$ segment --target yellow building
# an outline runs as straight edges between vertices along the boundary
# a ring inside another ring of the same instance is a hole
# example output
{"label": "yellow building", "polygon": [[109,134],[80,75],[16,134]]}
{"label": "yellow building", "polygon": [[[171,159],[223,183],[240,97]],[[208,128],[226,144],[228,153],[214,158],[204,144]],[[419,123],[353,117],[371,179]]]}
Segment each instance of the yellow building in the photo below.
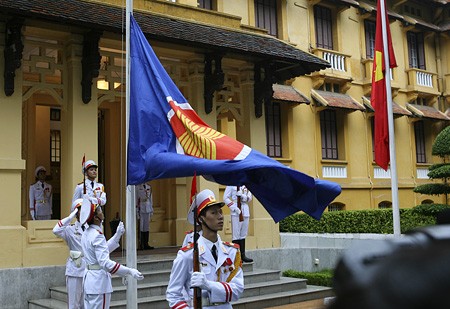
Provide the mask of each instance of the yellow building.
{"label": "yellow building", "polygon": [[[373,110],[370,103],[376,1],[330,0],[240,0],[236,1],[216,0],[134,0],[135,17],[167,71],[201,118],[211,126],[282,162],[309,175],[338,182],[344,190],[328,210],[390,207],[391,202],[390,173],[382,170],[373,162],[372,131]],[[81,164],[83,155],[99,163],[99,181],[105,184],[107,194],[106,221],[125,216],[125,196],[124,157],[126,150],[124,68],[124,1],[108,0],[89,1],[75,0],[45,1],[2,0],[0,6],[0,66],[3,70],[0,89],[0,178],[3,215],[0,219],[0,268],[63,264],[67,255],[67,247],[50,232],[58,219],[68,215],[75,185],[82,181]],[[427,181],[427,167],[437,159],[431,156],[431,146],[435,136],[450,120],[447,110],[450,102],[449,7],[446,1],[386,1],[398,67],[392,70],[392,77],[400,207],[411,207],[426,200],[439,201],[436,197],[420,196],[411,191],[416,185]],[[190,178],[152,180],[155,211],[151,224],[151,245],[156,246],[179,245],[189,227],[186,221]],[[32,221],[29,216],[28,189],[34,182],[34,168],[39,165],[45,166],[54,194],[53,221]],[[261,205],[254,200],[248,240],[249,249],[279,247],[278,228]],[[220,197],[224,188],[202,179],[199,187],[212,189]],[[230,223],[228,219],[222,236],[230,241]],[[110,235],[109,224],[105,224],[106,235]]]}

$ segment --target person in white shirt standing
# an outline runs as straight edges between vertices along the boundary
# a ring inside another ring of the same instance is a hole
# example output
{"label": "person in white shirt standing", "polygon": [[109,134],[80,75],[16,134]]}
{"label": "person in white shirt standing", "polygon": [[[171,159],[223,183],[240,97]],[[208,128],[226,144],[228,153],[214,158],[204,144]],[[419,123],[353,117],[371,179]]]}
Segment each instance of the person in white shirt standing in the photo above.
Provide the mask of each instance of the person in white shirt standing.
{"label": "person in white shirt standing", "polygon": [[45,182],[46,176],[46,169],[42,166],[38,166],[35,170],[35,175],[37,182],[31,185],[29,189],[30,213],[32,220],[47,220],[51,219],[52,211],[52,186]]}
{"label": "person in white shirt standing", "polygon": [[[80,210],[83,200],[84,199],[77,199],[72,203],[71,214],[57,223],[53,229],[53,233],[57,236],[65,240],[69,248],[69,256],[66,263],[66,269],[65,273],[66,277],[66,284],[68,300],[68,309],[80,309],[84,308],[83,279],[86,267],[82,252],[81,239],[85,226],[80,223]],[[109,239],[107,243],[109,252],[113,251],[119,247],[119,242],[121,237],[124,233],[125,229],[122,222],[120,222],[115,235]],[[75,224],[71,224],[72,218],[76,218]]]}
{"label": "person in white shirt standing", "polygon": [[129,275],[138,280],[141,280],[145,277],[136,269],[127,267],[111,260],[109,256],[110,251],[104,235],[102,231],[102,224],[104,217],[101,207],[99,205],[91,203],[89,198],[85,197],[81,206],[80,221],[82,224],[86,223],[90,226],[83,233],[81,241],[82,249],[86,265],[86,271],[84,277],[84,305],[86,309],[107,309],[110,307],[111,295],[113,291],[111,279],[111,274],[116,274],[122,277]]}
{"label": "person in white shirt standing", "polygon": [[154,249],[154,247],[148,245],[149,239],[149,234],[150,228],[149,228],[151,216],[153,215],[153,209],[152,188],[150,184],[142,183],[144,184],[137,185],[136,188],[137,206],[136,204],[137,209],[136,213],[139,221],[140,239],[139,237],[140,242],[139,247],[141,250]]}
{"label": "person in white shirt standing", "polygon": [[[222,241],[217,232],[223,230],[224,218],[222,212],[223,202],[218,202],[211,190],[206,189],[197,194],[190,208],[190,212],[195,210],[198,223],[202,225],[202,234],[198,239],[196,250],[195,244],[191,243],[179,250],[173,264],[168,286],[166,292],[166,299],[172,309],[192,308],[194,301],[193,287],[199,288],[199,298],[201,298],[201,307],[197,301],[196,305],[201,308],[228,309],[232,308],[231,302],[238,300],[244,291],[244,283],[241,259],[239,248],[236,244]],[[199,269],[194,271],[194,260],[198,258],[197,265]],[[198,255],[193,252],[198,249]]]}
{"label": "person in white shirt standing", "polygon": [[96,181],[97,175],[97,164],[93,160],[89,160],[84,163],[84,166],[82,170],[85,180],[76,186],[72,200],[72,202],[79,198],[83,198],[84,192],[88,195],[92,203],[104,206],[107,202],[105,189],[103,184]]}
{"label": "person in white shirt standing", "polygon": [[249,218],[250,218],[249,203],[252,199],[252,193],[243,185],[241,186],[227,186],[224,193],[224,200],[225,204],[229,207],[231,216],[232,230],[232,242],[239,245],[243,262],[253,262],[253,259],[246,256],[245,247],[246,247],[245,240],[248,234]]}

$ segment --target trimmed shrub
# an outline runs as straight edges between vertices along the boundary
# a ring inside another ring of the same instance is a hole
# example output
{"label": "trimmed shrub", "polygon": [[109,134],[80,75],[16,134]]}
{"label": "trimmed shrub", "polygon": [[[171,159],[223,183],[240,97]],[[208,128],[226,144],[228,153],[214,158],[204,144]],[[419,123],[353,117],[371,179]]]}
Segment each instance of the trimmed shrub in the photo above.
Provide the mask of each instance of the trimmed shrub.
{"label": "trimmed shrub", "polygon": [[287,270],[283,272],[283,276],[287,277],[307,279],[307,284],[310,285],[324,286],[328,287],[332,287],[333,279],[333,271],[331,270],[326,269],[316,272],[301,272],[293,270]]}
{"label": "trimmed shrub", "polygon": [[[320,221],[318,221],[303,213],[292,215],[280,221],[280,232],[303,233],[368,233],[389,234],[393,234],[393,224],[392,209],[378,209],[374,210],[341,211],[329,212],[325,212]],[[400,225],[402,233],[418,227],[435,224],[435,216],[424,215],[417,211],[415,212],[411,209],[400,209]]]}

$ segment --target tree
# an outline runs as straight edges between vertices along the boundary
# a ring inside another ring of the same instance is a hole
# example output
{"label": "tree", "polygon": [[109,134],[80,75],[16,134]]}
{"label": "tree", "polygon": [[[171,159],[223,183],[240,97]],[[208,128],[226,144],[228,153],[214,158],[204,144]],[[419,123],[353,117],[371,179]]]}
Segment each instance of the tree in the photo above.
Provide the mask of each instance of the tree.
{"label": "tree", "polygon": [[449,186],[450,175],[450,126],[448,126],[440,132],[436,138],[433,144],[432,149],[432,155],[438,156],[442,159],[442,163],[434,164],[430,166],[428,176],[431,180],[441,179],[443,183],[431,183],[420,185],[414,188],[414,192],[423,194],[432,195],[438,195],[445,194],[445,205],[448,206],[448,194],[450,194],[450,184]]}

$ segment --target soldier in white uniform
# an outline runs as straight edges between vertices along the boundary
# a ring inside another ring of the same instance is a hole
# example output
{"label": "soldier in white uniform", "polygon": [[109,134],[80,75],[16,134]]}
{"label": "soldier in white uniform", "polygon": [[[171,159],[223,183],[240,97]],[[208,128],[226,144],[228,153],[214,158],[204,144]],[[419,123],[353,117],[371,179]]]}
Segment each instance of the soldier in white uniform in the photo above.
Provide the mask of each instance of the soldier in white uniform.
{"label": "soldier in white uniform", "polygon": [[52,211],[52,186],[45,182],[46,174],[46,169],[42,166],[38,166],[35,170],[35,177],[37,178],[37,182],[31,185],[29,190],[30,210],[31,218],[34,220],[47,220],[51,219]]}
{"label": "soldier in white uniform", "polygon": [[[66,284],[68,300],[68,309],[84,308],[83,285],[83,279],[86,266],[83,256],[81,244],[81,237],[85,227],[80,224],[80,214],[79,210],[84,199],[77,199],[72,204],[72,213],[67,217],[58,222],[53,229],[53,233],[57,236],[65,240],[69,248],[69,256],[66,263],[66,269],[65,273],[66,277]],[[122,221],[118,227],[115,235],[108,240],[108,247],[110,253],[120,246],[119,245],[120,238],[125,231]],[[76,220],[74,224],[70,224],[75,216]]]}
{"label": "soldier in white uniform", "polygon": [[[248,204],[252,199],[252,193],[244,186],[227,186],[224,193],[224,200],[225,204],[229,207],[231,216],[232,230],[232,242],[239,245],[243,262],[252,262],[254,260],[246,256],[245,249],[245,239],[248,233],[249,220],[250,216],[249,206]],[[241,203],[241,207],[239,210],[238,203],[238,197],[240,197]],[[240,221],[240,216],[242,212],[243,221]]]}
{"label": "soldier in white uniform", "polygon": [[102,224],[104,217],[101,207],[91,203],[87,196],[83,201],[81,208],[80,220],[82,223],[86,222],[89,226],[83,233],[81,241],[82,249],[86,265],[86,271],[84,277],[84,305],[86,309],[106,309],[110,307],[111,293],[113,292],[111,280],[111,275],[116,274],[122,277],[129,275],[138,280],[141,280],[145,277],[136,269],[127,267],[111,260],[109,256],[109,249],[105,237],[102,232]]}
{"label": "soldier in white uniform", "polygon": [[86,178],[85,181],[78,184],[75,189],[73,197],[72,202],[79,198],[83,198],[84,192],[84,186],[86,189],[86,193],[89,197],[92,203],[97,204],[101,206],[105,205],[107,201],[106,197],[106,193],[103,184],[96,181],[97,175],[97,164],[93,160],[89,160],[85,162],[82,171]]}
{"label": "soldier in white uniform", "polygon": [[[197,208],[198,220],[202,226],[203,234],[199,237],[198,244],[200,272],[193,272],[193,243],[179,250],[176,258],[173,263],[169,284],[166,293],[166,298],[171,309],[192,308],[193,291],[191,287],[202,288],[202,308],[219,309],[232,308],[230,302],[238,300],[244,289],[243,272],[241,266],[242,264],[238,245],[221,241],[218,231],[223,229],[223,216],[221,208],[224,204],[215,200],[214,193],[210,190],[204,190],[197,195],[196,200],[198,204]],[[185,299],[183,291],[188,291],[190,299]]]}
{"label": "soldier in white uniform", "polygon": [[154,247],[148,245],[149,239],[149,228],[151,216],[153,215],[153,210],[152,189],[151,185],[144,183],[136,186],[137,206],[136,204],[137,210],[136,212],[138,217],[139,222],[140,236],[140,242],[139,247],[143,250],[150,249],[154,249]]}

